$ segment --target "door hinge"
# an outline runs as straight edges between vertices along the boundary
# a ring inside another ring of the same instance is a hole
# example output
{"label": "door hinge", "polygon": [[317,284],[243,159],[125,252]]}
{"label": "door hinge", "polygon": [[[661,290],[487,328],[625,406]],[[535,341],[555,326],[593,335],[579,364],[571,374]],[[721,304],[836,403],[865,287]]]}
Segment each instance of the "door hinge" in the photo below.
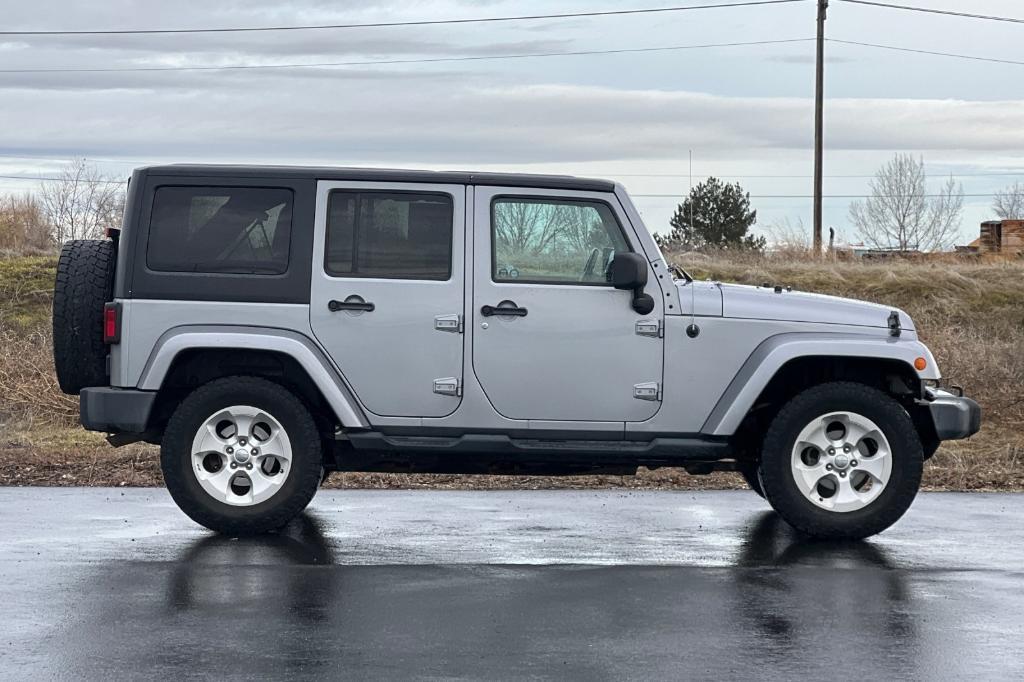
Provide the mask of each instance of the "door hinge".
{"label": "door hinge", "polygon": [[464,333],[463,315],[459,314],[450,314],[448,315],[442,315],[434,317],[434,329],[440,331],[455,333]]}
{"label": "door hinge", "polygon": [[435,379],[433,383],[433,392],[437,394],[458,397],[462,396],[462,389],[460,379],[453,377]]}
{"label": "door hinge", "polygon": [[634,385],[634,398],[642,400],[655,401],[660,401],[662,397],[661,383],[657,382],[647,382]]}
{"label": "door hinge", "polygon": [[664,337],[664,330],[662,322],[659,318],[658,320],[640,320],[635,323],[635,333],[638,335],[660,338]]}

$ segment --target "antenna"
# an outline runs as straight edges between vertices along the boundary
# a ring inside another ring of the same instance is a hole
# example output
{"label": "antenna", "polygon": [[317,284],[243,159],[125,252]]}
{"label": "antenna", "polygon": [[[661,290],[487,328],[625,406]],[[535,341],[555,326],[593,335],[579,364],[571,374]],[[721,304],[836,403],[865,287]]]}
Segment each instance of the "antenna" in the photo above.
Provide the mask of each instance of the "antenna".
{"label": "antenna", "polygon": [[693,229],[693,203],[692,196],[693,184],[692,161],[693,153],[692,155],[692,148],[689,152],[689,192],[688,196],[690,203],[689,219],[691,232]]}
{"label": "antenna", "polygon": [[[695,292],[696,280],[691,280],[688,284],[691,288],[691,324],[686,328],[686,332],[689,338],[695,338],[699,335],[700,330],[695,321]],[[692,194],[693,186],[692,159],[693,158],[692,149],[689,149],[689,189],[688,200],[690,204],[689,209],[689,222],[691,233],[694,229],[693,222],[693,198]]]}

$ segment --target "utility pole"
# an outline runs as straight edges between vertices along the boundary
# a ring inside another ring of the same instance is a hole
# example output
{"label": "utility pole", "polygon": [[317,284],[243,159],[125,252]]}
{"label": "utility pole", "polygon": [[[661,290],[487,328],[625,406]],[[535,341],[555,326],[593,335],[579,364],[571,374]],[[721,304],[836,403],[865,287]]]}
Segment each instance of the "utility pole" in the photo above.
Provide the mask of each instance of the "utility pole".
{"label": "utility pole", "polygon": [[813,218],[814,227],[813,240],[813,249],[816,256],[821,254],[823,229],[822,224],[823,164],[823,126],[824,72],[824,33],[828,4],[828,0],[817,0],[816,78],[815,91],[815,122],[814,195]]}

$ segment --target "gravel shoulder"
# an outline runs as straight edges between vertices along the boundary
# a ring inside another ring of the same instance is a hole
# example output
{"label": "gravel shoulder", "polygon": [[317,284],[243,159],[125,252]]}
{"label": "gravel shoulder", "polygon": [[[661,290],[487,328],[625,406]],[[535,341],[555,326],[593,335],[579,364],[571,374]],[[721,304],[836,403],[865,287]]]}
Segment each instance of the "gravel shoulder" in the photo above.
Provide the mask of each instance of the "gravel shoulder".
{"label": "gravel shoulder", "polygon": [[[7,431],[0,441],[0,486],[95,486],[136,487],[163,486],[157,446],[138,444],[117,448],[110,447],[101,435],[74,428],[38,428]],[[718,473],[707,476],[692,476],[679,469],[666,468],[654,471],[641,470],[637,476],[580,476],[558,477],[520,476],[382,474],[333,474],[326,483],[327,488],[402,489],[432,488],[477,490],[498,489],[602,489],[611,488],[673,490],[726,490],[747,488],[740,477],[730,473]],[[1024,491],[1024,470],[1019,465],[1024,459],[1024,438],[986,429],[969,441],[948,443],[926,464],[923,489],[939,491]]]}

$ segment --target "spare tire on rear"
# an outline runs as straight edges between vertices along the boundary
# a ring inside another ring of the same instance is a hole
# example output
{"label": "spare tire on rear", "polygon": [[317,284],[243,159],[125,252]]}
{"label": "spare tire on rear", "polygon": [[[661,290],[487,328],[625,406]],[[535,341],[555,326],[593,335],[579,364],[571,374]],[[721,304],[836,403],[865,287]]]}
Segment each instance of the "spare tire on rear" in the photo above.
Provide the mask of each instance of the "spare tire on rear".
{"label": "spare tire on rear", "polygon": [[110,240],[72,240],[63,245],[57,267],[53,305],[53,344],[55,368],[60,387],[66,394],[77,394],[85,387],[107,385],[107,360],[108,348],[103,339],[103,312],[105,303],[112,301],[116,250],[114,242]]}

